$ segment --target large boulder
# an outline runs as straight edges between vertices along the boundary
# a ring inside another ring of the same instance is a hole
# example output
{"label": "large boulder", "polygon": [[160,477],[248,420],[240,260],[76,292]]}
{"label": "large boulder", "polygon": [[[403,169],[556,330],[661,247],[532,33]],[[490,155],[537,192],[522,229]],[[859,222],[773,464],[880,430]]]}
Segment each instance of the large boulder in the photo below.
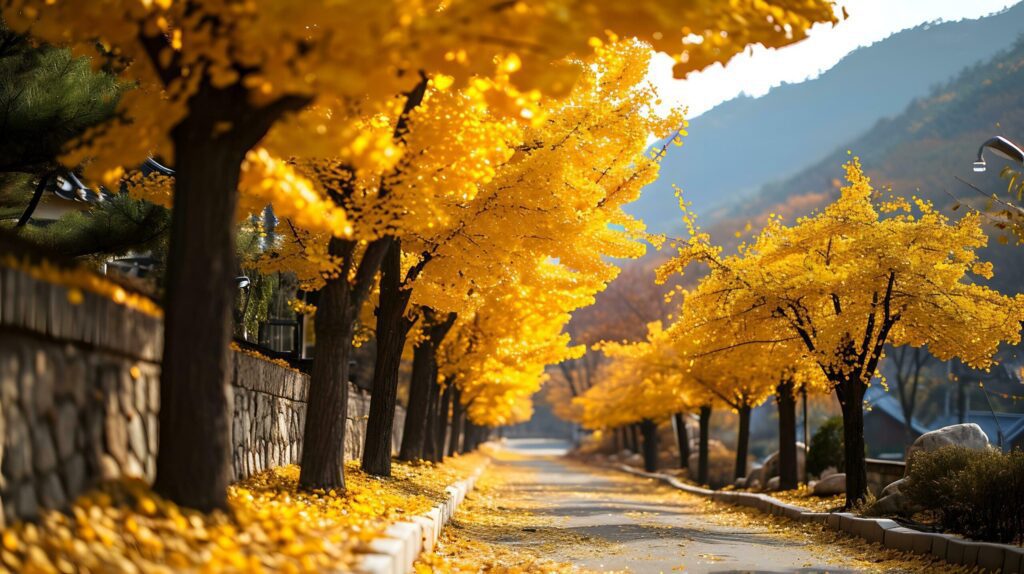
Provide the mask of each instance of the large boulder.
{"label": "large boulder", "polygon": [[624,464],[635,467],[643,467],[644,463],[643,456],[639,454],[631,454],[624,459]]}
{"label": "large boulder", "polygon": [[[772,477],[780,476],[779,463],[779,452],[775,451],[766,458],[763,464],[764,472],[763,470],[762,484]],[[803,443],[797,442],[797,476],[800,481],[804,475],[805,461],[805,454],[806,450]]]}
{"label": "large boulder", "polygon": [[846,493],[846,473],[834,473],[816,482],[813,488],[813,494],[817,496],[829,496]]}
{"label": "large boulder", "polygon": [[932,452],[948,446],[959,446],[974,450],[984,450],[990,447],[989,439],[980,426],[974,423],[965,423],[945,427],[925,433],[916,439],[908,451],[905,475],[909,475],[914,455],[919,452]]}
{"label": "large boulder", "polygon": [[758,465],[755,463],[748,472],[744,482],[747,488],[755,489],[759,488],[764,484],[765,478],[762,465]]}
{"label": "large boulder", "polygon": [[884,488],[879,498],[871,508],[872,515],[895,515],[907,517],[911,516],[920,509],[909,502],[905,494],[902,493],[901,488],[906,479],[901,479],[891,483]]}
{"label": "large boulder", "polygon": [[768,480],[764,490],[771,491],[778,491],[780,483],[780,476],[774,476]]}

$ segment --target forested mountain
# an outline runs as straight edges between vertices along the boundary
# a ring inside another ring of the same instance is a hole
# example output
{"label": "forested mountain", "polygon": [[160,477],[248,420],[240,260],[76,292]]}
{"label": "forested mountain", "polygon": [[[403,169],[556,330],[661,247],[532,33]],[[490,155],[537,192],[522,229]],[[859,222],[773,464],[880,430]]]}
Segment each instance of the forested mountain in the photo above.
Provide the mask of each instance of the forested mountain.
{"label": "forested mountain", "polygon": [[659,180],[645,189],[644,195],[630,211],[642,218],[656,231],[677,231],[677,219],[671,185],[678,185],[705,221],[721,212],[728,213],[738,201],[753,196],[763,184],[794,175],[863,133],[882,118],[897,115],[915,98],[924,97],[932,87],[949,80],[962,69],[988,59],[1011,46],[1024,28],[1024,3],[1005,11],[982,19],[926,25],[904,31],[853,52],[816,80],[780,86],[761,98],[742,97],[729,101],[692,120],[683,148],[671,148]]}

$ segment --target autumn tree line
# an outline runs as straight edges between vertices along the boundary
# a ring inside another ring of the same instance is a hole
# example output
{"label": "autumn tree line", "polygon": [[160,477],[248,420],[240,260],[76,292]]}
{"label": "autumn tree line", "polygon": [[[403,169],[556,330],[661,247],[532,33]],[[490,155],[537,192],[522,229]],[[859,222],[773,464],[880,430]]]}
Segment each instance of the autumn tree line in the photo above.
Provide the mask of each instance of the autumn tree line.
{"label": "autumn tree line", "polygon": [[[38,43],[67,48],[124,84],[112,119],[89,129],[62,152],[61,162],[114,189],[124,183],[134,197],[173,207],[167,261],[160,428],[155,490],[179,504],[206,510],[223,507],[230,473],[227,374],[239,222],[270,204],[280,219],[274,244],[250,265],[293,273],[317,296],[313,316],[316,341],[301,459],[300,487],[344,490],[343,452],[350,354],[371,333],[377,342],[371,410],[363,468],[387,476],[401,356],[411,350],[414,365],[401,459],[439,458],[445,450],[438,440],[447,425],[478,441],[477,427],[515,422],[530,416],[530,396],[542,383],[545,366],[579,354],[562,329],[573,310],[588,304],[618,271],[607,259],[636,257],[643,252],[644,226],[621,211],[656,174],[660,154],[647,148],[650,137],[676,139],[684,126],[681,113],[656,114],[657,95],[644,79],[651,49],[672,54],[678,77],[728,59],[756,42],[774,48],[801,40],[813,23],[837,21],[825,0],[773,0],[736,6],[715,0],[639,1],[522,0],[513,2],[446,1],[126,0],[1,0],[2,18],[10,28]],[[148,157],[158,158],[177,172],[173,180],[131,171]]]}
{"label": "autumn tree line", "polygon": [[[689,442],[681,413],[698,414],[700,422],[698,482],[707,483],[709,419],[714,409],[727,409],[738,414],[735,477],[746,476],[751,409],[770,400],[778,404],[780,489],[797,487],[796,396],[800,393],[835,393],[842,410],[847,508],[854,506],[867,495],[864,434],[864,394],[869,384],[886,384],[879,371],[886,347],[919,349],[943,361],[955,358],[976,369],[991,368],[999,344],[1019,344],[1024,310],[1024,296],[1006,296],[981,284],[994,275],[993,265],[976,254],[988,241],[979,212],[970,212],[953,221],[922,198],[905,199],[874,189],[856,157],[845,165],[847,183],[837,200],[816,213],[788,224],[772,215],[764,227],[727,256],[697,224],[680,199],[689,236],[672,244],[674,256],[657,270],[657,281],[663,282],[698,267],[698,281],[677,293],[682,299],[669,324],[649,323],[646,339],[635,343],[603,343],[597,346],[610,360],[593,379],[597,382],[560,407],[562,414],[596,430],[638,426],[653,446],[655,425],[674,416],[684,458]],[[645,451],[649,467],[657,453],[654,446]]]}

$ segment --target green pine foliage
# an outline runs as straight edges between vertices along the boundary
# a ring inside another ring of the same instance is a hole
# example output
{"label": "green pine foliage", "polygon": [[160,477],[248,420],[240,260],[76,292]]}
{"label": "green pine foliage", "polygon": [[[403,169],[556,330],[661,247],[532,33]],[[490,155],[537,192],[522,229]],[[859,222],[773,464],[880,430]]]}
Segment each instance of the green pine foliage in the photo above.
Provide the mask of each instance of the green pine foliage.
{"label": "green pine foliage", "polygon": [[844,472],[844,453],[843,426],[841,417],[832,417],[823,423],[812,436],[806,463],[808,473],[817,476],[826,468],[833,467],[840,472]]}

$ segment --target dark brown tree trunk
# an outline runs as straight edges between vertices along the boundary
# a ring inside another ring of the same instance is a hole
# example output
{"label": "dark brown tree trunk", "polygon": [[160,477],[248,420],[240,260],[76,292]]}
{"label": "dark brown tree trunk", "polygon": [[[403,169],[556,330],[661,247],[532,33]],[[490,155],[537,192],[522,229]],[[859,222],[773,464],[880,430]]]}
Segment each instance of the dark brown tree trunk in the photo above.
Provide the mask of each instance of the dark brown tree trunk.
{"label": "dark brown tree trunk", "polygon": [[788,490],[795,489],[798,485],[798,462],[796,443],[796,399],[794,393],[794,384],[792,379],[785,379],[778,384],[776,390],[776,398],[778,410],[779,428],[779,490]]}
{"label": "dark brown tree trunk", "polygon": [[746,477],[747,472],[747,462],[749,447],[750,425],[750,419],[751,407],[748,405],[743,405],[738,409],[739,419],[739,425],[737,438],[736,457],[734,474],[734,478]]}
{"label": "dark brown tree trunk", "polygon": [[[189,102],[188,116],[171,131],[177,170],[167,266],[164,345],[160,387],[159,440],[154,488],[157,492],[181,505],[205,511],[227,507],[226,488],[232,475],[230,452],[230,407],[228,397],[230,366],[231,311],[236,290],[235,215],[240,168],[246,152],[260,140],[275,121],[288,111],[305,105],[305,100],[283,99],[260,109],[248,106],[241,89],[216,90],[204,81]],[[233,128],[219,133],[216,128],[226,122]]]}
{"label": "dark brown tree trunk", "polygon": [[842,407],[844,439],[844,456],[846,479],[846,509],[852,508],[865,499],[868,489],[866,469],[864,431],[863,398],[866,387],[860,380],[848,379],[839,383],[836,387],[837,396]]}
{"label": "dark brown tree trunk", "polygon": [[461,452],[464,454],[471,452],[476,448],[475,442],[479,431],[479,427],[469,419],[467,413],[464,438]]}
{"label": "dark brown tree trunk", "polygon": [[376,334],[376,356],[373,382],[362,462],[364,472],[378,476],[391,476],[392,439],[401,357],[408,333],[413,323],[405,317],[411,291],[402,289],[401,266],[401,248],[399,240],[394,240],[382,262]]}
{"label": "dark brown tree trunk", "polygon": [[[304,430],[299,484],[302,489],[344,490],[345,485],[343,476],[344,442],[349,386],[349,360],[354,332],[355,310],[351,287],[345,272],[338,277],[328,279],[320,292],[314,325],[316,348],[312,368]],[[351,255],[352,243],[335,238],[330,240],[328,250],[331,255],[348,259]]]}
{"label": "dark brown tree trunk", "polygon": [[449,381],[441,395],[438,413],[436,430],[436,438],[438,446],[437,457],[437,461],[443,461],[446,450],[446,441],[449,422],[449,412],[451,407],[453,386]]}
{"label": "dark brown tree trunk", "polygon": [[436,364],[434,364],[430,379],[427,413],[425,423],[423,458],[428,461],[437,461],[439,448],[437,441],[436,427],[439,415],[440,392],[440,388],[437,382],[437,375]]}
{"label": "dark brown tree trunk", "polygon": [[686,427],[686,419],[683,413],[674,413],[673,418],[675,428],[677,441],[680,457],[680,468],[687,469],[690,455],[690,447],[687,428]]}
{"label": "dark brown tree trunk", "polygon": [[426,417],[429,403],[430,383],[432,374],[433,350],[427,339],[422,339],[413,349],[413,362],[410,380],[409,398],[406,415],[401,446],[398,458],[403,461],[414,461],[423,458],[424,436],[426,429]]}
{"label": "dark brown tree trunk", "polygon": [[643,458],[645,471],[650,472],[655,472],[658,468],[658,440],[657,425],[652,419],[645,419],[639,424],[643,437]]}
{"label": "dark brown tree trunk", "polygon": [[709,440],[710,420],[712,412],[711,406],[701,406],[699,416],[699,437],[698,460],[698,482],[703,485],[708,484],[709,452]]}
{"label": "dark brown tree trunk", "polygon": [[410,393],[400,450],[398,459],[404,461],[413,461],[425,458],[424,448],[427,441],[428,427],[428,413],[431,389],[436,371],[436,351],[454,323],[456,314],[451,314],[439,323],[437,315],[429,309],[424,309],[423,323],[427,336],[421,339],[414,348],[412,372],[410,380]]}
{"label": "dark brown tree trunk", "polygon": [[449,456],[457,454],[460,448],[460,438],[464,423],[464,411],[461,402],[461,391],[455,386],[453,381],[454,393],[452,403],[452,420],[451,431],[449,437],[448,452]]}

